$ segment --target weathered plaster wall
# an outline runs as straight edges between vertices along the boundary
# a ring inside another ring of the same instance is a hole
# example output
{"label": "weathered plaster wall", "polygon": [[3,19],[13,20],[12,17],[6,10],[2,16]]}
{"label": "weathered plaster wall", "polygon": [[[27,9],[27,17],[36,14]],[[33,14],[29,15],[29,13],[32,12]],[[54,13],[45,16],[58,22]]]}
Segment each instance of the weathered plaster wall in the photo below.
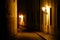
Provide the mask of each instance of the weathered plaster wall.
{"label": "weathered plaster wall", "polygon": [[8,20],[8,28],[10,29],[8,29],[11,34],[16,34],[17,32],[17,0],[9,0],[7,1],[8,3],[7,7],[8,5],[8,16],[7,14]]}
{"label": "weathered plaster wall", "polygon": [[[57,24],[56,25],[57,21],[57,18],[56,13],[57,15],[56,8],[58,8],[54,5],[56,5],[56,1],[54,0],[41,0],[40,3],[40,25],[41,31],[46,32],[44,33],[54,34]],[[51,6],[52,10],[52,25],[51,25],[47,28],[43,26],[44,21],[43,20],[43,16],[42,7],[46,6],[44,5],[48,5]],[[49,29],[48,30],[48,28],[49,28]],[[46,31],[46,29],[47,29],[47,30]]]}

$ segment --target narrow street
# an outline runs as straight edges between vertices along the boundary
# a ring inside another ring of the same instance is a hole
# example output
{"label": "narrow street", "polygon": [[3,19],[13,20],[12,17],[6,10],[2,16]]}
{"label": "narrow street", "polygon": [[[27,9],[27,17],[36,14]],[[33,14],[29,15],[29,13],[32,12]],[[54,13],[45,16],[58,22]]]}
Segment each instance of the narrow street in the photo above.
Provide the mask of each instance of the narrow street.
{"label": "narrow street", "polygon": [[23,33],[19,33],[18,32],[17,37],[11,39],[11,38],[8,40],[47,40],[45,39],[44,39],[35,33],[29,32],[21,32]]}
{"label": "narrow street", "polygon": [[56,0],[5,0],[3,3],[3,0],[0,2],[1,6],[1,7],[0,11],[1,9],[0,20],[1,18],[0,22],[0,26],[2,31],[1,34],[1,39],[0,40],[2,39],[3,40],[53,40],[60,39],[60,1]]}

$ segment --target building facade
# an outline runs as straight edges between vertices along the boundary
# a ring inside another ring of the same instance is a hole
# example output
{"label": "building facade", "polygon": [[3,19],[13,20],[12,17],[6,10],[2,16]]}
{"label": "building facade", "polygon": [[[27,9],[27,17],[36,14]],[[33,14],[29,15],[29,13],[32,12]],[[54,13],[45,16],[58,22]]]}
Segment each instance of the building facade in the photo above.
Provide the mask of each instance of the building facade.
{"label": "building facade", "polygon": [[[56,32],[57,28],[57,1],[55,0],[39,0],[40,2],[40,7],[39,5],[40,11],[40,16],[39,14],[40,18],[39,16],[40,22],[40,26],[39,24],[40,28],[40,31],[46,33],[50,34],[54,34]],[[8,12],[7,16],[8,20],[8,29],[11,33],[12,34],[16,35],[17,33],[17,0],[8,0],[6,4],[7,6]],[[37,23],[38,19],[37,21],[38,17],[35,17],[39,15],[37,15],[37,11],[35,11],[39,9],[37,7],[34,11],[35,15],[34,14],[35,18],[36,25],[38,25],[38,21]],[[36,0],[35,1],[36,3]],[[37,2],[38,2],[38,1],[37,0]],[[35,6],[36,8],[36,5]],[[37,4],[37,6],[38,6],[38,5]],[[34,10],[34,7],[33,8]]]}
{"label": "building facade", "polygon": [[54,34],[56,32],[57,28],[57,1],[55,0],[40,0],[40,23],[41,31],[45,32],[43,33]]}

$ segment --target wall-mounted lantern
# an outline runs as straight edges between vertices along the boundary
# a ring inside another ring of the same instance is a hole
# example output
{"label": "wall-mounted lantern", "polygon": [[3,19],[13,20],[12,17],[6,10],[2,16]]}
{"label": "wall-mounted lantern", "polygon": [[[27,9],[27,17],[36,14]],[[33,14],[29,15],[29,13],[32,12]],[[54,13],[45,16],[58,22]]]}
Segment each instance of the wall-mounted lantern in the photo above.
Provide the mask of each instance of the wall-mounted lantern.
{"label": "wall-mounted lantern", "polygon": [[45,7],[42,7],[42,11],[44,12],[45,11]]}
{"label": "wall-mounted lantern", "polygon": [[42,11],[45,12],[50,13],[50,6],[45,5],[47,6],[43,7],[42,6]]}

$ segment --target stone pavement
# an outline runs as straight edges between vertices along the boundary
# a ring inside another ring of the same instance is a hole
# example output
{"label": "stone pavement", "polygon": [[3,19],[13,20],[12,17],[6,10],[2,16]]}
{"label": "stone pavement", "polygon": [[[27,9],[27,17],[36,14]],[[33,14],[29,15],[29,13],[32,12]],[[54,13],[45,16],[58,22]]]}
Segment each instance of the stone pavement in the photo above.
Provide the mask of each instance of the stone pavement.
{"label": "stone pavement", "polygon": [[55,40],[55,36],[48,34],[41,32],[21,32],[19,33],[18,33],[16,37],[11,37],[10,40]]}
{"label": "stone pavement", "polygon": [[47,40],[56,40],[55,37],[55,36],[48,34],[41,32],[36,32],[36,33]]}
{"label": "stone pavement", "polygon": [[21,32],[23,33],[18,33],[17,36],[17,40],[46,40],[42,38],[35,33],[33,32],[34,33],[30,32],[32,33],[26,32]]}

